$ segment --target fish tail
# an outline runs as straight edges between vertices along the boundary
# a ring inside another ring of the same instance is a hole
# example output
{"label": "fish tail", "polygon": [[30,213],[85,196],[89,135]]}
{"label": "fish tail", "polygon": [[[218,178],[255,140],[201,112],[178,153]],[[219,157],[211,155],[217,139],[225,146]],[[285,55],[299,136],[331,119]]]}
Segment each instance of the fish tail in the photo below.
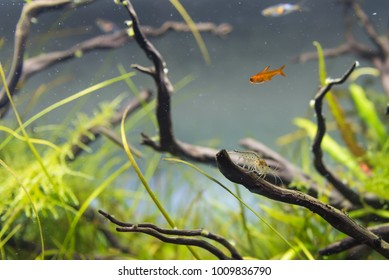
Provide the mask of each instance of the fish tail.
{"label": "fish tail", "polygon": [[284,76],[285,77],[286,77],[285,72],[284,74],[283,70],[285,67],[285,65],[284,65],[280,67],[279,70],[280,75]]}

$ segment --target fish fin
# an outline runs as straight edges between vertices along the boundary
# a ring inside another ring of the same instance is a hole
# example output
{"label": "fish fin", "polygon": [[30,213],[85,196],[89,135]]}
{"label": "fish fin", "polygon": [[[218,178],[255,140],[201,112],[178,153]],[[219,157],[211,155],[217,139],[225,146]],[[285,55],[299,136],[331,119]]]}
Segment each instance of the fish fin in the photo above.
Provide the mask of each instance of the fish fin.
{"label": "fish fin", "polygon": [[281,66],[279,69],[280,75],[284,76],[285,77],[286,77],[285,72],[284,74],[283,70],[285,67],[285,65]]}
{"label": "fish fin", "polygon": [[268,72],[268,71],[270,67],[270,65],[266,67],[259,73],[263,73]]}

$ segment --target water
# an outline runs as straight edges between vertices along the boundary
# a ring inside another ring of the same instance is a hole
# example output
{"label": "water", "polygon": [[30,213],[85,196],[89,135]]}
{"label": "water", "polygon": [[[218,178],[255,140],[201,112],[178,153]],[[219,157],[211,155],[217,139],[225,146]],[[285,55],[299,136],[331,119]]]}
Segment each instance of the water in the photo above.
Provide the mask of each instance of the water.
{"label": "water", "polygon": [[[195,22],[211,21],[217,24],[224,22],[233,25],[233,32],[223,39],[206,33],[202,35],[211,57],[211,65],[206,65],[191,33],[169,33],[152,41],[164,57],[169,69],[169,76],[174,84],[189,74],[195,79],[173,97],[173,115],[175,132],[178,138],[194,143],[218,138],[221,146],[236,147],[239,139],[249,136],[256,138],[274,148],[276,139],[286,133],[293,131],[292,119],[306,115],[310,98],[315,94],[318,83],[316,61],[298,65],[290,61],[299,53],[315,50],[311,42],[318,41],[325,47],[336,47],[344,41],[343,30],[342,7],[335,1],[321,0],[305,1],[306,11],[298,12],[282,17],[268,18],[261,15],[261,10],[280,1],[267,1],[183,0],[181,2]],[[107,19],[122,27],[128,18],[127,12],[110,1],[100,1],[71,13],[53,12],[42,15],[33,27],[27,51],[28,55],[35,55],[43,51],[52,51],[67,48],[80,41],[101,33],[95,23],[97,18]],[[26,94],[38,86],[64,74],[69,76],[71,83],[66,83],[47,95],[47,99],[38,106],[37,110],[99,81],[117,75],[117,64],[123,64],[128,70],[131,63],[150,64],[135,44],[131,43],[117,50],[92,52],[79,59],[57,65],[30,79],[22,93]],[[142,24],[156,27],[168,20],[182,21],[181,16],[168,1],[132,1]],[[0,57],[4,63],[11,58],[14,28],[22,7],[20,1],[1,1],[0,34],[7,41]],[[376,0],[366,2],[364,6],[380,32],[385,30],[389,2]],[[249,77],[270,64],[272,68],[277,68],[286,63],[286,78],[279,76],[264,85],[253,85],[248,82]],[[356,58],[349,56],[328,61],[328,73],[333,77],[341,75]],[[122,85],[116,85],[107,93],[102,93],[90,99],[85,111],[91,111],[97,102],[109,99],[114,95],[127,89]],[[155,89],[153,81],[140,73],[135,79],[139,87]],[[55,31],[74,27],[83,34],[61,38]],[[38,41],[48,30],[52,30],[54,39]],[[362,66],[366,66],[367,62],[361,61]]]}

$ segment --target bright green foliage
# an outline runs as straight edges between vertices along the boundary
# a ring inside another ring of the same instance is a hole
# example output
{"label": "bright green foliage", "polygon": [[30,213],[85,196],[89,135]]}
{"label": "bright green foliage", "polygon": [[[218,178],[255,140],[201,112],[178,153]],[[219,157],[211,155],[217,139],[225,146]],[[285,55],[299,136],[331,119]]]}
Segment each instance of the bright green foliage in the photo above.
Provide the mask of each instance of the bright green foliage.
{"label": "bright green foliage", "polygon": [[383,147],[378,148],[373,148],[368,151],[366,158],[368,162],[372,164],[372,176],[368,178],[364,181],[364,187],[363,191],[367,192],[371,192],[384,199],[389,200],[389,167],[387,163],[387,160],[389,156],[389,141],[387,140]]}
{"label": "bright green foliage", "polygon": [[323,51],[321,46],[319,42],[315,41],[314,40],[313,45],[316,47],[318,55],[318,66],[319,80],[321,85],[324,86],[326,83],[327,76],[326,69],[325,61]]}
{"label": "bright green foliage", "polygon": [[[2,234],[0,234],[0,241],[5,233],[22,222],[29,227],[28,221],[34,221],[35,213],[33,209],[33,205],[39,214],[46,222],[49,220],[53,221],[65,218],[65,223],[75,213],[80,202],[79,198],[80,194],[78,185],[82,185],[86,182],[91,182],[94,178],[94,172],[87,171],[83,172],[78,169],[73,169],[66,163],[65,158],[69,153],[69,148],[77,142],[72,140],[59,146],[59,150],[44,146],[39,150],[44,166],[49,167],[48,170],[51,180],[43,173],[40,164],[34,159],[25,143],[17,140],[13,140],[1,151],[1,158],[18,177],[23,188],[20,187],[6,169],[0,168],[0,175],[3,179],[1,183],[0,192],[2,199],[0,203],[0,207],[2,230]],[[76,139],[93,125],[101,124],[105,126],[106,117],[113,114],[118,103],[117,100],[108,105],[103,105],[101,113],[96,113],[94,118],[90,119],[85,116],[79,118],[80,122],[75,124],[74,137],[69,137]],[[99,168],[99,164],[95,164],[94,169]],[[11,252],[11,256],[5,253],[8,258],[13,258]],[[105,173],[103,169],[100,169],[101,174]],[[29,232],[37,232],[36,228]],[[44,224],[45,229],[48,225]],[[33,203],[31,205],[30,197]]]}
{"label": "bright green foliage", "polygon": [[367,129],[367,137],[372,137],[372,140],[379,143],[380,145],[384,145],[388,139],[388,135],[386,129],[384,125],[380,119],[376,110],[373,103],[368,99],[362,87],[354,83],[349,86],[350,94],[355,105],[357,113],[360,118],[364,123]]}
{"label": "bright green foliage", "polygon": [[[350,152],[347,148],[343,147],[334,140],[329,134],[324,136],[322,143],[322,149],[327,153],[337,162],[341,165],[347,167],[357,178],[362,179],[366,178],[365,174],[361,173],[357,160]],[[316,133],[317,129],[317,125],[309,120],[301,118],[297,118],[293,121],[295,125],[305,130],[311,139],[313,139]]]}

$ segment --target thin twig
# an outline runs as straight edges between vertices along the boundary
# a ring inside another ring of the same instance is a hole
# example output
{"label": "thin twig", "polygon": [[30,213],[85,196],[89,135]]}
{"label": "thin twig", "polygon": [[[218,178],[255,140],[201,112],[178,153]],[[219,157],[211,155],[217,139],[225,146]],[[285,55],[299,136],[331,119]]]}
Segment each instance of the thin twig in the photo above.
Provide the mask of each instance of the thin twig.
{"label": "thin twig", "polygon": [[90,222],[94,222],[97,218],[98,221],[94,224],[96,224],[97,228],[105,237],[109,244],[111,248],[114,248],[118,250],[122,253],[128,255],[134,255],[134,254],[128,247],[121,243],[119,239],[118,238],[116,233],[109,230],[104,226],[103,227],[102,222],[103,218],[101,216],[97,215],[96,216],[96,212],[94,208],[88,208],[86,212],[85,212],[83,216]]}
{"label": "thin twig", "polygon": [[[170,30],[177,32],[191,32],[190,28],[186,23],[171,21],[166,21],[162,26],[158,28],[154,28],[149,26],[141,26],[142,32],[146,35],[155,37],[160,36],[164,34]],[[195,23],[196,27],[199,32],[209,32],[215,35],[223,37],[229,34],[232,30],[232,26],[227,23],[222,23],[218,25],[210,22],[204,22],[200,23]]]}
{"label": "thin twig", "polygon": [[[224,260],[233,259],[242,259],[241,255],[238,252],[227,240],[222,237],[209,232],[203,229],[195,230],[169,229],[161,228],[153,224],[147,223],[135,224],[122,222],[116,219],[111,215],[108,214],[101,210],[97,211],[113,223],[119,226],[116,230],[119,232],[135,232],[144,233],[155,237],[164,242],[174,244],[200,247],[208,251],[220,259]],[[217,242],[225,247],[230,253],[232,257],[229,257],[216,247],[208,242],[204,240],[187,237],[203,237]],[[177,237],[168,237],[174,235]]]}
{"label": "thin twig", "polygon": [[[323,249],[319,250],[319,254],[323,256],[334,255],[332,254],[337,254],[350,249],[361,244],[359,241],[351,237],[347,237],[342,240],[332,244]],[[372,227],[367,229],[369,230],[380,237],[385,240],[389,240],[389,226],[379,226],[375,227]]]}

